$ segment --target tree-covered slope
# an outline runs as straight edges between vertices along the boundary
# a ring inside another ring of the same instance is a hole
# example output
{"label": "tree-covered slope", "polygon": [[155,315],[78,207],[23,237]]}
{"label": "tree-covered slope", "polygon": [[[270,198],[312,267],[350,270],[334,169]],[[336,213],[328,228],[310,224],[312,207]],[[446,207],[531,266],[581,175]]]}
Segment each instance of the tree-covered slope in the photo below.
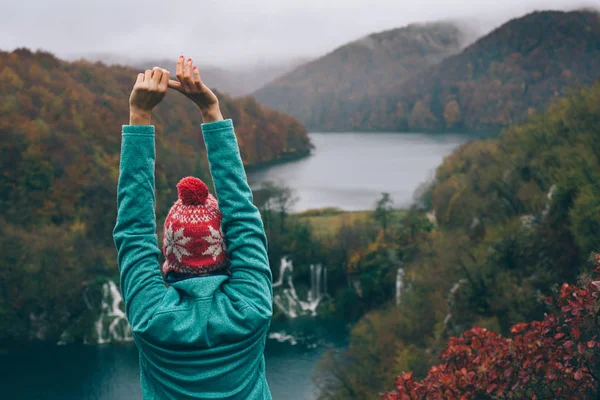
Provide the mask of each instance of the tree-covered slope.
{"label": "tree-covered slope", "polygon": [[[82,291],[98,277],[115,275],[116,255],[111,235],[116,216],[116,193],[119,163],[121,125],[128,123],[128,99],[137,71],[123,67],[112,67],[84,62],[64,63],[48,53],[20,49],[10,53],[0,52],[0,254],[0,341],[10,338],[28,340],[31,334],[40,338],[56,338],[59,330],[72,324],[84,311]],[[194,105],[179,93],[169,93],[152,116],[157,129],[156,195],[159,226],[176,197],[175,184],[184,176],[191,175],[210,180],[200,127],[201,117]],[[306,131],[296,119],[261,106],[251,98],[232,99],[226,96],[220,96],[223,115],[234,119],[244,161],[249,166],[295,157],[309,153],[311,146]]]}
{"label": "tree-covered slope", "polygon": [[368,98],[365,105],[370,111],[359,127],[364,129],[397,130],[431,130],[435,131],[454,130],[495,130],[523,120],[533,112],[542,110],[557,97],[565,94],[568,88],[578,85],[590,85],[600,74],[600,17],[596,12],[588,11],[560,12],[554,10],[534,13],[510,21],[474,43],[459,54],[450,57],[404,82],[400,82],[377,97]]}
{"label": "tree-covered slope", "polygon": [[369,104],[391,85],[395,86],[427,67],[436,64],[446,57],[458,52],[466,39],[465,33],[451,23],[433,23],[421,25],[413,25],[370,35],[345,45],[322,57],[299,67],[255,92],[256,98],[262,103],[300,119],[308,127],[316,129],[335,130],[348,129],[365,123],[364,118],[371,109]]}
{"label": "tree-covered slope", "polygon": [[[569,96],[555,101],[547,110],[505,131],[495,140],[475,141],[460,147],[437,169],[436,178],[422,199],[426,210],[412,210],[404,220],[405,227],[388,232],[389,244],[405,272],[399,306],[390,298],[388,307],[369,313],[353,329],[348,352],[341,357],[329,356],[323,362],[323,369],[335,371],[336,379],[326,379],[323,398],[374,398],[386,388],[391,388],[397,375],[413,370],[416,380],[425,377],[430,366],[441,363],[438,357],[449,339],[477,325],[508,337],[514,324],[544,319],[544,313],[555,312],[541,299],[553,295],[563,283],[574,284],[591,269],[589,258],[599,247],[600,225],[600,82],[589,88],[574,90]],[[427,211],[437,227],[429,231],[415,223]],[[378,270],[389,266],[383,257],[372,268]],[[543,385],[545,377],[535,376],[533,383]],[[480,348],[462,347],[468,354]],[[597,335],[597,326],[587,330]],[[540,333],[536,331],[524,336],[533,337]],[[522,376],[531,376],[526,370]]]}

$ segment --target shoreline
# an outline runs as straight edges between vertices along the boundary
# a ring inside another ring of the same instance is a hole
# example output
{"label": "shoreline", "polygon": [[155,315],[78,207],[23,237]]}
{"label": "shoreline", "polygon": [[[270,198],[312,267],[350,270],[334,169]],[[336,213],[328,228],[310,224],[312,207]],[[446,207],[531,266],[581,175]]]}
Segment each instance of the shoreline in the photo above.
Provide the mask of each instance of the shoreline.
{"label": "shoreline", "polygon": [[273,166],[289,163],[301,160],[310,157],[312,154],[312,148],[307,150],[292,152],[285,152],[280,154],[278,158],[268,161],[258,163],[254,164],[244,165],[245,173],[255,172],[263,170]]}

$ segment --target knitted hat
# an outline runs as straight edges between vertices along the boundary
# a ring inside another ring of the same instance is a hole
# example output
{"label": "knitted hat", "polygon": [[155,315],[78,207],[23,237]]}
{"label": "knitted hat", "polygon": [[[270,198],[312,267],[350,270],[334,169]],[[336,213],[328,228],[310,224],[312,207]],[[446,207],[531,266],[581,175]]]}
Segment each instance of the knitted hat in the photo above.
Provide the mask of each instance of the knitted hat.
{"label": "knitted hat", "polygon": [[171,271],[189,275],[202,275],[228,266],[228,259],[221,227],[222,215],[219,209],[217,201],[209,192],[206,184],[196,177],[185,177],[177,184],[178,198],[168,213],[164,226],[164,239],[163,250],[166,260],[162,268],[164,275]]}

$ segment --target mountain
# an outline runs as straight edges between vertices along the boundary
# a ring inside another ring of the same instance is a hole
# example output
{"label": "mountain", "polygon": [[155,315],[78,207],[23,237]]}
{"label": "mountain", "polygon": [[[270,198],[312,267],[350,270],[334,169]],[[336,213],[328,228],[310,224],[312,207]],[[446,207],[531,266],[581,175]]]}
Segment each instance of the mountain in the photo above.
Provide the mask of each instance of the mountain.
{"label": "mountain", "polygon": [[[308,60],[303,58],[299,58],[284,61],[241,64],[235,67],[221,67],[213,65],[203,65],[199,67],[203,78],[211,88],[232,96],[241,96],[248,95],[261,87],[287,73]],[[175,60],[162,58],[142,60],[124,56],[106,53],[85,54],[82,58],[93,62],[100,61],[109,65],[120,65],[131,66],[135,68],[146,69],[157,66],[174,71]],[[74,60],[82,57],[72,56]]]}
{"label": "mountain", "polygon": [[365,112],[370,109],[369,103],[388,88],[406,80],[428,66],[436,64],[446,57],[459,52],[469,36],[467,32],[450,23],[414,24],[413,25],[370,35],[345,45],[322,57],[299,67],[255,92],[255,96],[259,102],[296,117],[310,128],[332,130],[358,127],[364,124]]}
{"label": "mountain", "polygon": [[[80,61],[71,63],[59,60],[51,54],[20,49],[9,53],[0,51],[0,236],[0,340],[38,338],[57,339],[63,328],[77,322],[84,313],[83,291],[98,279],[114,276],[116,255],[111,233],[116,217],[116,192],[119,167],[121,125],[128,122],[128,98],[136,76],[135,69]],[[179,93],[169,92],[152,116],[157,129],[156,195],[158,226],[177,197],[175,184],[184,176],[195,175],[209,182],[210,176],[200,128],[201,118],[196,106]],[[235,99],[219,94],[223,115],[234,119],[243,160],[247,167],[307,155],[312,147],[304,127],[291,117],[263,107],[250,97]],[[35,326],[44,326],[37,332]]]}
{"label": "mountain", "polygon": [[410,79],[366,100],[364,106],[370,110],[358,125],[358,129],[404,131],[409,130],[423,130],[442,131],[446,130],[493,131],[522,120],[531,113],[544,109],[549,102],[578,85],[590,85],[600,74],[600,17],[596,12],[588,11],[559,12],[554,10],[534,13],[510,21],[479,40],[461,52],[418,74]]}

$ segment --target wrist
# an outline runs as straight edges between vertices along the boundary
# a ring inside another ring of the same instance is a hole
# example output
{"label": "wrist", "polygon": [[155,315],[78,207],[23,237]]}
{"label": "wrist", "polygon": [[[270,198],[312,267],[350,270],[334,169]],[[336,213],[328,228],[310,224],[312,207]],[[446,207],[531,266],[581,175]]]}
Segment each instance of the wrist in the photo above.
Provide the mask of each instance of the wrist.
{"label": "wrist", "polygon": [[130,111],[130,125],[150,125],[151,123],[151,112],[149,111],[142,110],[131,108]]}
{"label": "wrist", "polygon": [[220,121],[224,119],[222,115],[218,104],[215,105],[208,108],[202,108],[200,109],[203,121],[203,123],[207,123]]}

